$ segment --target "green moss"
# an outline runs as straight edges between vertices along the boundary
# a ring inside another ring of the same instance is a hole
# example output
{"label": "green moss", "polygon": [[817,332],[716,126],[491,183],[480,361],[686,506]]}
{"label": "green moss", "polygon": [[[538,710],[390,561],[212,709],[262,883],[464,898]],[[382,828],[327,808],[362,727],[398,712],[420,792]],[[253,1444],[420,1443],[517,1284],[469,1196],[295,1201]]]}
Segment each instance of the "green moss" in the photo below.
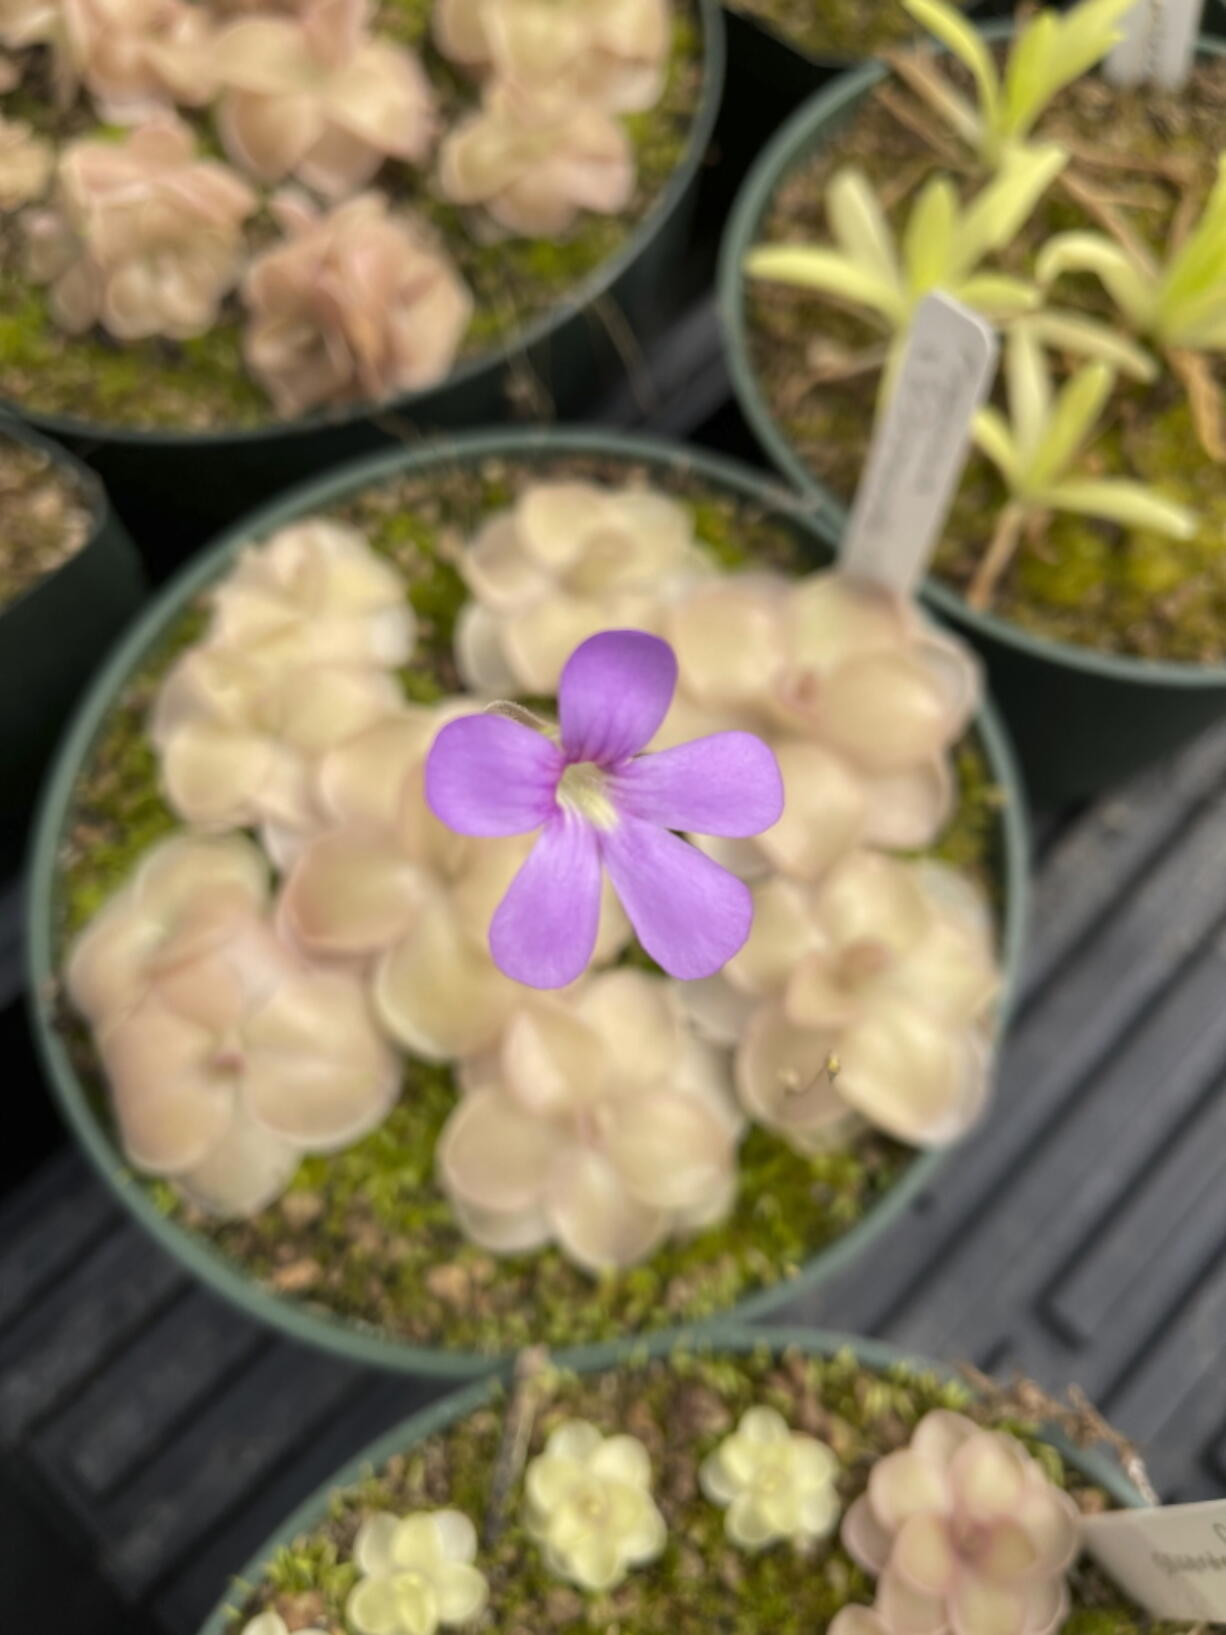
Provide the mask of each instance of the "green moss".
{"label": "green moss", "polygon": [[[71,339],[55,329],[42,290],[32,289],[23,274],[23,249],[16,218],[0,219],[0,397],[43,412],[66,413],[101,424],[195,430],[250,427],[275,420],[273,408],[245,372],[241,352],[241,316],[236,299],[229,302],[221,323],[202,339],[181,344],[154,339],[117,345],[99,332]],[[683,0],[677,11],[667,83],[657,107],[626,122],[635,151],[639,184],[629,207],[618,217],[584,214],[568,237],[558,241],[492,240],[479,213],[470,216],[435,197],[429,176],[393,162],[377,178],[397,202],[431,222],[475,296],[474,318],[463,343],[462,356],[476,358],[496,348],[571,293],[624,245],[665,187],[685,153],[702,88],[702,39],[692,0]],[[475,103],[477,91],[436,53],[429,41],[430,0],[382,0],[377,27],[422,53],[448,125]],[[263,212],[248,225],[253,248],[267,240],[272,226]],[[55,134],[82,134],[80,112],[74,109]],[[205,150],[216,142],[204,116],[193,117]],[[39,128],[49,128],[49,101],[36,102]],[[4,112],[19,113],[9,98],[0,99]]]}
{"label": "green moss", "polygon": [[[455,1097],[449,1071],[410,1062],[401,1099],[382,1127],[343,1154],[304,1162],[283,1201],[249,1222],[218,1223],[194,1214],[158,1187],[158,1202],[268,1286],[419,1344],[496,1351],[544,1340],[557,1347],[709,1317],[762,1288],[793,1276],[814,1254],[864,1218],[902,1177],[915,1155],[867,1131],[846,1151],[804,1159],[774,1136],[755,1130],[743,1145],[739,1202],[727,1222],[688,1241],[671,1244],[636,1269],[595,1283],[553,1251],[496,1260],[464,1241],[433,1178],[433,1150]],[[634,468],[617,458],[575,457],[443,467],[383,482],[334,508],[334,514],[357,525],[404,575],[419,622],[418,650],[402,677],[408,695],[426,700],[457,689],[450,643],[464,591],[453,564],[454,544],[541,474],[618,482],[648,479],[691,505],[697,536],[723,567],[762,563],[793,570],[807,566],[799,536],[779,515],[727,494],[683,469]],[[175,826],[156,790],[154,759],[143,728],[152,695],[171,660],[201,630],[202,607],[186,612],[143,664],[108,720],[79,782],[63,847],[58,909],[62,937],[80,928],[152,841]],[[939,853],[999,890],[998,796],[979,750],[968,744],[959,755],[962,802]],[[104,1108],[105,1093],[87,1037],[65,1021],[79,1068]]]}
{"label": "green moss", "polygon": [[[778,1359],[764,1349],[748,1355],[686,1355],[583,1377],[551,1371],[534,1382],[530,1458],[538,1454],[551,1430],[567,1418],[585,1417],[607,1434],[628,1431],[643,1441],[652,1459],[654,1495],[667,1523],[669,1539],[662,1557],[605,1595],[585,1595],[551,1576],[521,1523],[522,1479],[513,1480],[500,1529],[487,1530],[477,1559],[490,1584],[490,1624],[501,1635],[770,1635],[818,1635],[844,1605],[871,1602],[874,1585],[834,1538],[802,1556],[786,1544],[753,1554],[738,1552],[725,1538],[723,1512],[703,1497],[695,1475],[701,1462],[752,1405],[770,1404],[794,1427],[826,1440],[841,1461],[840,1500],[848,1506],[863,1493],[872,1463],[905,1444],[918,1421],[933,1408],[952,1408],[1019,1437],[1084,1511],[1102,1510],[1111,1501],[1040,1435],[1037,1424],[1010,1401],[974,1400],[960,1383],[903,1366],[879,1374],[862,1368],[848,1352],[827,1360],[790,1352]],[[414,1448],[406,1448],[354,1486],[333,1491],[325,1522],[273,1553],[256,1586],[236,1586],[230,1635],[239,1635],[245,1619],[271,1607],[296,1624],[307,1617],[330,1635],[344,1635],[344,1603],[355,1579],[350,1553],[361,1521],[379,1509],[398,1514],[446,1506],[461,1509],[482,1529],[500,1473],[509,1402],[495,1390],[489,1403]],[[1176,1626],[1154,1624],[1128,1604],[1096,1568],[1082,1562],[1069,1575],[1074,1608],[1064,1628],[1085,1635],[1157,1635]]]}
{"label": "green moss", "polygon": [[[765,24],[796,49],[813,56],[835,55],[864,60],[883,50],[915,40],[918,27],[898,0],[818,0],[727,0],[731,7]],[[954,0],[955,4],[964,5],[967,0]]]}
{"label": "green moss", "polygon": [[[1061,514],[1035,521],[999,589],[993,611],[1040,635],[1109,652],[1195,663],[1226,662],[1226,496],[1220,470],[1199,445],[1183,385],[1164,369],[1152,385],[1118,382],[1099,435],[1083,455],[1076,474],[1083,477],[1121,476],[1149,483],[1197,510],[1200,526],[1191,541],[1178,542],[1088,518]],[[880,336],[867,321],[802,291],[763,285],[750,288],[747,305],[752,363],[783,433],[811,471],[845,501],[853,493],[864,459],[880,381],[873,369],[839,381],[820,381],[812,367],[813,343],[853,356],[877,344]],[[1178,94],[1109,92],[1095,76],[1079,80],[1053,105],[1040,133],[1104,155],[1104,168],[1084,171],[1114,202],[1133,196],[1128,222],[1154,246],[1167,242],[1180,192],[1143,168],[1177,150],[1189,159],[1188,199],[1203,200],[1214,178],[1226,84],[1226,61],[1207,58]],[[941,162],[876,94],[870,94],[828,145],[784,179],[766,216],[764,240],[822,242],[828,237],[822,204],[826,184],[837,166],[853,161],[888,195],[895,226],[905,218],[917,190]],[[971,459],[933,566],[937,577],[964,591],[981,560],[1005,498],[1003,486],[986,460]],[[1057,185],[1000,264],[1012,274],[1028,275],[1038,246],[1055,232],[1097,226]],[[1094,280],[1062,282],[1057,303],[1112,321],[1112,309]],[[921,127],[933,128],[931,118],[897,80],[890,87],[895,106],[907,104]],[[1213,362],[1218,389],[1226,388],[1226,365]],[[961,178],[964,191],[978,184],[975,177]]]}

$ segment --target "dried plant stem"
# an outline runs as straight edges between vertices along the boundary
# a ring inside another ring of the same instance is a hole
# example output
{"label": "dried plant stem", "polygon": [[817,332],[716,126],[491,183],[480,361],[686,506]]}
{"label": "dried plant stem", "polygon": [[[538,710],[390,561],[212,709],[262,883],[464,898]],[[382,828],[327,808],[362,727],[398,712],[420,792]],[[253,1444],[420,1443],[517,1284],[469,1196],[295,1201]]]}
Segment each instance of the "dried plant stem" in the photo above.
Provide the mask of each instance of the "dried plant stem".
{"label": "dried plant stem", "polygon": [[1079,1386],[1069,1386],[1066,1403],[1054,1398],[1033,1381],[1017,1377],[1004,1386],[967,1362],[958,1369],[977,1396],[1001,1411],[1047,1422],[1061,1430],[1077,1446],[1087,1447],[1099,1444],[1111,1448],[1134,1487],[1150,1503],[1157,1506],[1161,1501],[1149,1478],[1137,1449],[1123,1434],[1105,1420]]}
{"label": "dried plant stem", "polygon": [[1165,355],[1172,370],[1187,394],[1194,426],[1201,446],[1207,456],[1216,463],[1226,463],[1226,426],[1224,422],[1222,395],[1214,376],[1212,364],[1205,355],[1181,349],[1168,348]]}
{"label": "dried plant stem", "polygon": [[488,1550],[496,1543],[504,1527],[509,1500],[523,1470],[537,1412],[537,1385],[548,1366],[549,1354],[545,1347],[533,1347],[521,1352],[516,1360],[513,1384],[503,1423],[503,1432],[491,1479],[482,1535],[483,1545]]}
{"label": "dried plant stem", "polygon": [[[971,174],[974,167],[940,127],[930,122],[923,113],[897,94],[887,83],[878,88],[878,100],[896,120],[927,144],[950,169],[962,174]],[[889,52],[885,58],[901,80],[938,113],[942,112],[947,88],[942,76],[911,54]]]}
{"label": "dried plant stem", "polygon": [[1142,265],[1149,264],[1150,258],[1147,251],[1125,222],[1103,198],[1089,181],[1071,169],[1066,169],[1057,179],[1057,185],[1130,255]]}
{"label": "dried plant stem", "polygon": [[1009,502],[1001,511],[990,543],[972,578],[966,597],[969,606],[979,611],[985,610],[991,605],[1001,578],[1009,565],[1016,551],[1027,516],[1026,508],[1015,502]]}
{"label": "dried plant stem", "polygon": [[1127,171],[1132,173],[1157,176],[1181,188],[1195,181],[1196,168],[1193,162],[1182,156],[1173,155],[1149,156],[1111,150],[1101,150],[1061,136],[1061,144],[1068,152],[1074,162],[1096,168]]}

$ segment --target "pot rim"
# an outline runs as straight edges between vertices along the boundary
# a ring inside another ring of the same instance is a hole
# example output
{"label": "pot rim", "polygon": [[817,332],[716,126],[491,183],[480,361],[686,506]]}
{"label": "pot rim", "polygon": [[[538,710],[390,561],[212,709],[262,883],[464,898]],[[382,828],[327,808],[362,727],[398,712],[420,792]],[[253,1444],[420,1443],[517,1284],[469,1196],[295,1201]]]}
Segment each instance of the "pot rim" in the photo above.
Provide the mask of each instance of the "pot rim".
{"label": "pot rim", "polygon": [[416,413],[442,392],[460,391],[478,379],[501,371],[507,364],[554,335],[567,321],[596,303],[630,270],[671,219],[701,168],[713,134],[721,101],[726,65],[726,39],[720,0],[691,0],[700,31],[699,54],[702,65],[702,88],[680,159],[648,210],[621,246],[528,324],[517,327],[493,349],[471,356],[434,384],[380,402],[362,401],[330,411],[248,425],[195,430],[130,426],[29,409],[14,400],[0,397],[0,415],[14,416],[53,436],[83,440],[102,439],[112,445],[140,447],[160,445],[182,449],[257,445],[308,434],[330,432],[369,420]]}
{"label": "pot rim", "polygon": [[[133,1173],[93,1107],[55,1024],[54,999],[60,974],[54,946],[53,916],[60,841],[77,777],[99,730],[133,671],[156,643],[167,622],[213,580],[243,544],[293,519],[397,473],[421,471],[444,461],[466,463],[492,456],[519,458],[592,453],[685,470],[741,498],[796,516],[795,496],[770,478],[729,460],[666,440],[580,428],[536,428],[463,434],[408,453],[402,450],[354,461],[302,486],[244,518],[194,559],[157,594],[125,633],[91,683],[57,751],[33,825],[27,901],[27,993],[37,1050],[60,1111],[111,1193],[186,1270],[249,1315],[299,1340],[354,1361],[402,1372],[457,1378],[489,1374],[510,1354],[409,1343],[375,1327],[272,1291],[204,1238],[162,1214]],[[1002,1033],[1019,976],[1027,906],[1029,841],[1022,785],[1006,735],[990,702],[985,697],[975,723],[995,779],[1008,796],[999,815],[1002,898],[1001,955],[1004,984],[999,1007]],[[858,1224],[810,1257],[795,1276],[756,1291],[722,1315],[743,1319],[766,1311],[829,1279],[879,1236],[932,1179],[952,1148],[918,1153],[898,1182]],[[597,1366],[618,1354],[627,1337],[558,1349],[563,1363]]]}
{"label": "pot rim", "polygon": [[[808,469],[774,417],[750,358],[743,263],[785,174],[824,145],[825,127],[853,108],[872,87],[888,76],[887,64],[873,62],[849,72],[807,100],[762,151],[734,201],[720,249],[717,277],[717,302],[734,396],[767,458],[807,497],[811,522],[836,549],[849,516],[846,506]],[[1029,658],[1080,670],[1114,683],[1187,689],[1226,688],[1226,662],[1211,665],[1113,654],[1034,633],[997,614],[972,609],[960,594],[928,575],[922,585],[922,597],[944,617],[970,630],[980,639],[1015,650]],[[1011,38],[1014,24],[1000,20],[979,29],[984,38],[995,41]],[[1200,55],[1226,54],[1226,42],[1202,33],[1197,43]]]}
{"label": "pot rim", "polygon": [[[872,59],[868,56],[851,52],[823,51],[809,51],[792,42],[773,21],[744,9],[733,0],[720,0],[723,10],[753,31],[765,37],[771,45],[789,53],[802,67],[810,67],[820,72],[842,73],[854,70]],[[970,0],[959,9],[968,21],[974,21],[986,8],[989,0]],[[906,41],[899,41],[898,46],[906,45]]]}
{"label": "pot rim", "polygon": [[[776,1352],[795,1350],[828,1357],[850,1348],[862,1367],[879,1371],[898,1364],[955,1378],[955,1369],[885,1342],[814,1327],[765,1325],[757,1328],[731,1323],[701,1330],[679,1329],[655,1335],[647,1344],[625,1342],[617,1355],[601,1363],[580,1362],[576,1371],[586,1373],[660,1357],[676,1350],[743,1355],[766,1346]],[[253,1585],[273,1552],[325,1518],[332,1491],[355,1484],[394,1455],[416,1446],[482,1407],[496,1392],[501,1381],[494,1376],[449,1393],[409,1415],[366,1446],[293,1510],[234,1576],[235,1581]],[[1079,1449],[1054,1427],[1043,1433],[1064,1458],[1112,1496],[1121,1508],[1146,1508],[1147,1502],[1112,1458],[1099,1448]],[[198,1635],[227,1635],[230,1619],[228,1593],[218,1600]],[[559,1366],[572,1366],[559,1356]]]}
{"label": "pot rim", "polygon": [[87,507],[90,525],[88,534],[78,550],[52,570],[26,586],[20,593],[0,609],[0,620],[23,607],[73,561],[90,549],[108,529],[116,526],[117,520],[105,488],[97,474],[68,449],[25,422],[9,416],[0,403],[0,440],[7,439],[42,453],[54,464],[70,474]]}

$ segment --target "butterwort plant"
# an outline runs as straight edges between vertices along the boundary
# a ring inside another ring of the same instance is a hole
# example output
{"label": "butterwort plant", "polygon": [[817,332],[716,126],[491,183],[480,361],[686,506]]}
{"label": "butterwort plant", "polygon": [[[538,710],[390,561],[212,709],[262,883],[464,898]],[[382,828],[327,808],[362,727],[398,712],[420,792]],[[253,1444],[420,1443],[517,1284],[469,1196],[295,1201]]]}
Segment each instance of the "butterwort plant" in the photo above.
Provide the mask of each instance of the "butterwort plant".
{"label": "butterwort plant", "polygon": [[773,752],[753,733],[726,730],[654,753],[644,753],[665,720],[676,688],[679,666],[668,642],[639,630],[613,630],[592,637],[575,649],[561,673],[557,729],[497,710],[460,718],[442,727],[427,757],[425,782],[427,803],[445,825],[463,836],[503,837],[540,831],[535,845],[493,914],[489,930],[490,954],[503,973],[531,988],[563,988],[585,972],[595,949],[605,871],[645,951],[670,975],[686,981],[714,975],[745,945],[754,912],[749,887],[682,838],[685,834],[747,839],[772,827],[783,813],[783,781]]}

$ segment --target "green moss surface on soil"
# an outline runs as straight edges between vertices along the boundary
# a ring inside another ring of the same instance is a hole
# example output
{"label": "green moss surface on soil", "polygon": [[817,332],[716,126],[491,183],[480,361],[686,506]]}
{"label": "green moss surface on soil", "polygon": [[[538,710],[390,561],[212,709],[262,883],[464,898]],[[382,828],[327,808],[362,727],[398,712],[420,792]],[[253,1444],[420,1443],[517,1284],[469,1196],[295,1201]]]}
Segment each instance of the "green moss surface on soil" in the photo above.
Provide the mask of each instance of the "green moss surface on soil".
{"label": "green moss surface on soil", "polygon": [[[1188,542],[1067,514],[1041,519],[1025,538],[992,609],[1037,634],[1110,652],[1194,663],[1226,662],[1226,481],[1198,442],[1185,390],[1165,367],[1150,385],[1119,381],[1098,433],[1078,464],[1080,477],[1124,476],[1153,484],[1197,511],[1201,525]],[[1194,220],[1214,180],[1218,153],[1226,147],[1226,58],[1203,58],[1187,85],[1177,93],[1120,91],[1089,75],[1061,95],[1040,124],[1038,135],[1065,141],[1074,153],[1073,172],[1155,249],[1167,243],[1177,217]],[[868,442],[881,377],[876,367],[833,379],[877,346],[882,336],[866,317],[802,291],[760,283],[747,289],[750,360],[777,424],[810,471],[846,502],[855,490]],[[859,165],[879,192],[897,229],[928,176],[951,169],[964,196],[976,191],[984,179],[918,99],[893,78],[884,93],[870,92],[830,142],[783,179],[758,235],[763,242],[829,242],[822,200],[827,181],[843,163]],[[933,568],[939,579],[964,592],[987,546],[1006,494],[993,466],[977,454],[971,459]],[[1098,227],[1059,181],[999,265],[1018,275],[1030,272],[1038,246],[1055,232]],[[1092,279],[1064,279],[1049,303],[1119,322]],[[1206,360],[1219,388],[1226,387],[1226,364]],[[931,132],[931,146],[917,138],[917,128]]]}
{"label": "green moss surface on soil", "polygon": [[[201,431],[259,426],[277,420],[270,402],[246,373],[241,352],[242,316],[236,298],[229,301],[218,325],[205,336],[182,344],[154,339],[118,344],[98,330],[80,338],[64,335],[51,321],[45,292],[25,278],[19,217],[0,217],[0,397],[41,413],[62,413],[103,425]],[[498,239],[479,212],[465,212],[436,197],[429,173],[389,161],[372,184],[427,221],[439,237],[474,295],[474,315],[461,350],[461,359],[489,353],[562,300],[625,244],[660,194],[683,157],[703,88],[702,39],[694,0],[679,0],[666,87],[657,107],[624,120],[638,161],[638,186],[628,208],[617,217],[583,213],[569,235],[556,240]],[[449,126],[478,100],[475,86],[451,68],[430,43],[431,0],[381,0],[374,28],[419,52],[438,96],[441,119]],[[0,115],[29,120],[46,134],[61,138],[95,132],[79,106],[58,114],[49,89],[42,95],[36,84],[0,98]],[[261,210],[246,229],[253,249],[276,237],[272,220]],[[217,149],[206,117],[179,110],[200,131],[203,148]]]}
{"label": "green moss surface on soil", "polygon": [[[895,1184],[915,1157],[910,1150],[868,1131],[850,1149],[805,1159],[767,1131],[754,1130],[742,1146],[738,1205],[724,1224],[666,1247],[641,1266],[594,1282],[553,1250],[497,1259],[465,1241],[433,1176],[433,1147],[456,1098],[449,1070],[409,1061],[401,1100],[380,1128],[341,1155],[305,1159],[284,1199],[250,1221],[219,1223],[187,1208],[167,1184],[151,1184],[161,1207],[268,1286],[417,1344],[494,1351],[541,1342],[561,1347],[708,1318],[763,1287],[794,1275],[806,1260],[860,1221]],[[426,702],[457,690],[450,635],[465,593],[453,563],[457,543],[541,475],[652,483],[689,504],[699,539],[721,565],[805,566],[801,536],[778,515],[725,493],[678,469],[635,468],[618,459],[554,458],[531,462],[494,459],[395,478],[367,489],[329,512],[356,525],[404,575],[420,626],[416,654],[402,677],[408,696]],[[102,730],[77,787],[63,845],[57,916],[61,941],[83,926],[153,841],[179,826],[157,791],[156,765],[143,725],[158,682],[175,656],[204,627],[204,603],[185,612],[135,674]],[[1001,876],[999,793],[977,745],[969,739],[958,755],[961,807],[935,851],[996,892]],[[65,1014],[62,1023],[79,1069],[105,1119],[105,1092],[86,1032]]]}
{"label": "green moss surface on soil", "polygon": [[[864,60],[876,52],[914,40],[917,26],[899,0],[728,0],[729,7],[766,25],[796,49],[815,58],[829,55]],[[965,7],[969,0],[954,0]]]}
{"label": "green moss surface on soil", "polygon": [[0,434],[0,611],[75,555],[89,540],[92,529],[92,507],[69,469],[56,464],[48,454]]}
{"label": "green moss surface on soil", "polygon": [[[496,1629],[499,1635],[748,1635],[819,1635],[842,1606],[872,1601],[873,1584],[834,1538],[804,1556],[786,1544],[748,1555],[725,1541],[722,1512],[704,1498],[695,1480],[699,1464],[752,1405],[774,1406],[793,1428],[827,1441],[841,1461],[840,1498],[848,1506],[863,1492],[872,1463],[905,1444],[925,1412],[948,1406],[1017,1436],[1085,1513],[1113,1507],[1109,1498],[1039,1434],[1033,1406],[1012,1395],[976,1400],[961,1383],[901,1365],[882,1374],[863,1369],[849,1352],[826,1360],[789,1352],[777,1358],[765,1350],[739,1356],[678,1354],[588,1377],[548,1371],[514,1405],[518,1417],[529,1403],[533,1411],[529,1458],[539,1452],[551,1430],[568,1418],[586,1418],[607,1434],[630,1432],[644,1443],[652,1459],[654,1496],[668,1524],[669,1542],[661,1558],[604,1595],[584,1595],[547,1574],[536,1546],[521,1525],[522,1484],[515,1482],[502,1513],[504,1525],[477,1555],[490,1584],[490,1609],[475,1629]],[[292,1631],[311,1623],[333,1635],[345,1635],[344,1602],[358,1575],[350,1557],[358,1527],[372,1513],[458,1507],[481,1529],[506,1466],[499,1461],[510,1405],[499,1393],[489,1403],[331,1497],[326,1520],[273,1554],[257,1584],[234,1586],[230,1635],[240,1635],[245,1619],[273,1607]],[[1127,1603],[1095,1567],[1083,1562],[1070,1576],[1073,1607],[1062,1635],[1160,1635],[1183,1626],[1154,1623]]]}

